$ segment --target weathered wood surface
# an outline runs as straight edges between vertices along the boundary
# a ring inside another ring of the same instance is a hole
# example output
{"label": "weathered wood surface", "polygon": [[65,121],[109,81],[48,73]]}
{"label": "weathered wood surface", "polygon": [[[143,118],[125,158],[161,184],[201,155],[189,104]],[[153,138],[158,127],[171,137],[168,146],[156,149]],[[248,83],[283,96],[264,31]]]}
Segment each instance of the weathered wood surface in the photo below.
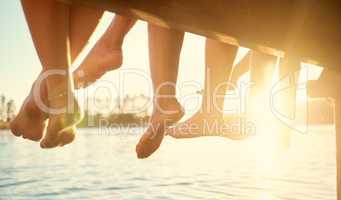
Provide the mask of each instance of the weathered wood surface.
{"label": "weathered wood surface", "polygon": [[86,5],[111,11],[124,15],[138,18],[158,25],[171,27],[185,31],[191,32],[233,44],[237,44],[277,56],[284,56],[283,52],[289,52],[307,61],[329,67],[341,67],[341,60],[339,55],[341,51],[341,1],[337,0],[222,0],[64,0],[62,1],[82,5]]}

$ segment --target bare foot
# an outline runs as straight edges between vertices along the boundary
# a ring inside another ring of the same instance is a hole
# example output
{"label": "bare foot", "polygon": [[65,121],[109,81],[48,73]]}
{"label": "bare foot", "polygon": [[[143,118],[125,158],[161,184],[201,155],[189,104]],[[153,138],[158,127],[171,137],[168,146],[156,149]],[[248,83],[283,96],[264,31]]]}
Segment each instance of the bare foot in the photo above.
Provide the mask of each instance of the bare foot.
{"label": "bare foot", "polygon": [[73,72],[74,82],[75,88],[77,89],[81,88],[86,87],[93,83],[100,78],[107,72],[119,68],[122,64],[123,57],[122,54],[121,46],[113,47],[101,41],[99,41],[93,48],[84,60],[82,64]]}
{"label": "bare foot", "polygon": [[184,116],[184,112],[180,104],[174,99],[167,102],[162,106],[163,110],[155,109],[150,119],[149,126],[146,131],[140,139],[138,144],[136,146],[136,152],[139,159],[147,158],[158,149],[164,137],[164,133],[167,128],[180,120]]}
{"label": "bare foot", "polygon": [[254,128],[252,123],[248,122],[240,116],[230,116],[224,117],[221,115],[214,115],[207,113],[198,113],[186,121],[177,125],[166,130],[166,134],[172,137],[177,139],[190,138],[202,137],[207,136],[219,136],[227,138],[234,140],[241,140],[246,138],[253,134]]}
{"label": "bare foot", "polygon": [[75,125],[79,123],[82,118],[82,115],[80,107],[75,97],[73,95],[73,101],[71,107],[67,102],[67,96],[62,96],[62,97],[54,99],[50,101],[50,106],[53,108],[67,108],[66,112],[61,114],[57,114],[49,113],[49,119],[48,124],[45,136],[40,143],[41,148],[53,148],[58,146],[62,146],[66,145],[70,143],[74,140],[76,131]]}
{"label": "bare foot", "polygon": [[53,133],[51,132],[53,131],[49,131],[44,138],[40,143],[41,148],[46,149],[54,148],[59,146],[62,147],[73,142],[75,138],[76,132],[76,127],[74,126],[70,126]]}
{"label": "bare foot", "polygon": [[[42,138],[44,131],[46,127],[46,121],[48,116],[40,110],[35,101],[33,95],[34,86],[33,86],[30,93],[21,107],[19,112],[14,119],[10,122],[10,128],[12,132],[15,136],[20,137],[34,141],[38,141]],[[45,85],[43,84],[40,92],[42,101],[46,104],[46,97],[45,99],[47,93]]]}
{"label": "bare foot", "polygon": [[[37,104],[34,97],[34,89],[35,83],[33,86],[29,94],[16,117],[12,121],[10,124],[10,128],[12,132],[15,136],[20,137],[34,141],[40,141],[44,134],[48,123],[48,127],[59,127],[56,125],[56,121],[63,122],[59,126],[60,131],[56,135],[59,137],[52,139],[46,139],[46,137],[49,137],[54,134],[49,134],[54,130],[48,130],[45,139],[42,143],[45,148],[45,141],[47,143],[46,147],[50,147],[63,146],[70,143],[74,140],[75,136],[75,130],[74,126],[66,126],[69,124],[73,124],[76,119],[80,118],[80,114],[76,117],[64,115],[53,118],[48,114],[42,111],[42,110]],[[48,103],[46,82],[44,80],[41,85],[40,98],[46,107]],[[77,106],[77,113],[80,113],[78,103]],[[54,142],[50,142],[50,140],[54,140]],[[65,127],[64,129],[60,127]]]}

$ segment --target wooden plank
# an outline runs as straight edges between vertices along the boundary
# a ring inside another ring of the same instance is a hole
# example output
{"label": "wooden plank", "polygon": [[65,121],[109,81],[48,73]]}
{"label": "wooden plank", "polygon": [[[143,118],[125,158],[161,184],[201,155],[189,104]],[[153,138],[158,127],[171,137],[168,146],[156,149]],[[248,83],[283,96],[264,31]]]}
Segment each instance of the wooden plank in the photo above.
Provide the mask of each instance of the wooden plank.
{"label": "wooden plank", "polygon": [[283,56],[285,52],[290,52],[306,61],[330,67],[339,67],[341,61],[339,58],[341,39],[341,1],[335,0],[285,0],[281,1],[275,0],[202,0],[169,0],[165,1],[159,0],[61,0],[74,4],[85,5],[108,10],[124,15],[138,18],[165,27],[171,27],[185,31],[195,33],[232,44],[237,44],[260,51],[274,55]]}

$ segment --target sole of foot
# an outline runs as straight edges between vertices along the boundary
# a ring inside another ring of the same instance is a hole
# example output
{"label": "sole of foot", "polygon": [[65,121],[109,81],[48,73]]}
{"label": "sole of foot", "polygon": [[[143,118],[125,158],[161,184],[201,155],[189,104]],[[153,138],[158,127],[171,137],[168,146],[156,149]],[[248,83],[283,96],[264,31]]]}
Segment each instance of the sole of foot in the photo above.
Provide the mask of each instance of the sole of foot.
{"label": "sole of foot", "polygon": [[47,127],[45,136],[41,142],[40,143],[41,148],[46,149],[54,148],[60,146],[64,146],[74,141],[76,133],[76,129],[75,126],[82,120],[83,116],[79,105],[78,102],[74,96],[74,100],[72,112],[70,110],[66,113],[55,115],[51,114],[50,113]]}
{"label": "sole of foot", "polygon": [[244,128],[245,126],[245,122],[243,118],[236,116],[224,117],[218,116],[220,117],[213,116],[209,114],[197,114],[192,117],[184,122],[176,125],[166,130],[166,135],[172,137],[176,139],[183,139],[203,137],[216,136],[227,138],[233,140],[243,140],[251,136],[251,134],[245,132]]}
{"label": "sole of foot", "polygon": [[46,126],[46,121],[47,117],[36,105],[33,99],[32,91],[32,89],[30,94],[26,99],[15,118],[11,121],[10,125],[10,129],[13,134],[18,137],[22,137],[29,140],[35,141],[39,141],[42,137],[44,133]]}
{"label": "sole of foot", "polygon": [[168,114],[154,113],[149,123],[149,126],[146,131],[140,139],[137,145],[136,146],[136,153],[138,158],[140,159],[144,159],[148,157],[154,153],[160,146],[163,140],[165,133],[166,129],[170,126],[176,123],[184,116],[184,112],[183,109],[179,103],[175,103],[173,107],[172,111],[175,111],[174,114]]}
{"label": "sole of foot", "polygon": [[90,52],[83,62],[73,73],[74,80],[74,84],[76,89],[84,88],[90,85],[102,77],[106,73],[113,70],[118,69],[122,65],[123,57],[121,47],[113,48],[106,45],[101,45],[99,42]]}
{"label": "sole of foot", "polygon": [[19,113],[15,118],[10,124],[10,129],[13,134],[14,135],[18,137],[22,137],[29,140],[38,142],[39,141],[40,141],[43,135],[44,131],[46,127],[46,123],[43,121],[39,122],[34,118],[28,116],[24,113]]}
{"label": "sole of foot", "polygon": [[59,147],[57,146],[62,147],[73,142],[75,138],[76,133],[76,129],[74,125],[73,127],[69,127],[59,131],[57,134],[54,134],[44,138],[41,142],[40,145],[41,148],[45,149],[49,149]]}

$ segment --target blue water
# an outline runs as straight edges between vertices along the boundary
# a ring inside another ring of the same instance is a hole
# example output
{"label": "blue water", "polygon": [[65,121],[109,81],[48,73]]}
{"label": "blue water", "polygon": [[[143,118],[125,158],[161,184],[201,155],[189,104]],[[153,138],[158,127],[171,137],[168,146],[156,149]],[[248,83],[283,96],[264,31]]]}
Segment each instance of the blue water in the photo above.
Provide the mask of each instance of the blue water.
{"label": "blue water", "polygon": [[96,129],[81,129],[74,144],[54,150],[41,150],[38,144],[10,136],[10,132],[4,131],[0,132],[0,200],[29,199],[46,199],[50,200],[59,199],[113,199],[117,200],[126,199],[132,200],[155,199],[181,199],[196,200],[200,199],[259,200],[275,200],[279,199],[296,200],[336,200],[335,138],[331,127],[318,127],[306,134],[294,134],[290,149],[284,152],[274,149],[269,141],[261,141],[257,139],[251,139],[240,142],[232,141],[222,138],[207,138],[187,140],[175,140],[167,137],[159,151],[147,160],[137,160],[134,152],[135,144],[138,140],[141,130],[119,130],[113,130],[108,134],[104,134]]}

